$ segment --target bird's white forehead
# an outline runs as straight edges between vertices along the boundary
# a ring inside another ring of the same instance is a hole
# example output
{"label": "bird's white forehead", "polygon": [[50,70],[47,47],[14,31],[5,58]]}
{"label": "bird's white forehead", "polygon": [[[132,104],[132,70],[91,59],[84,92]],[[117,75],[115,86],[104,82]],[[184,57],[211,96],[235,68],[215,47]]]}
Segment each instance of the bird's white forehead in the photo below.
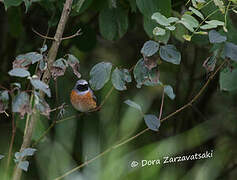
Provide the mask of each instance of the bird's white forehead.
{"label": "bird's white forehead", "polygon": [[78,80],[76,84],[79,85],[80,84],[81,85],[85,85],[89,83],[85,80],[81,79],[82,80]]}

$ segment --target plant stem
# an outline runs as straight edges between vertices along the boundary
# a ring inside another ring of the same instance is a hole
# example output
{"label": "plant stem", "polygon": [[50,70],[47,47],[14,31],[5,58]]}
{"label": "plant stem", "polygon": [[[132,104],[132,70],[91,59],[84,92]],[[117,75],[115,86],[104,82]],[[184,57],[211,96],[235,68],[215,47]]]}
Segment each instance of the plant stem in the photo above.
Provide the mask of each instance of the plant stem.
{"label": "plant stem", "polygon": [[[54,37],[54,40],[48,54],[47,61],[48,65],[48,69],[45,72],[43,76],[43,81],[47,84],[48,84],[51,76],[49,70],[51,66],[55,60],[57,55],[59,46],[60,46],[61,40],[64,30],[64,29],[70,13],[73,0],[66,0],[65,4],[64,5],[60,20]],[[26,148],[28,148],[30,145],[33,132],[37,118],[36,112],[35,111],[33,107],[33,113],[29,119],[29,125],[26,127],[25,132],[23,139],[23,142],[21,146],[20,152]],[[21,179],[22,169],[20,169],[16,164],[16,166],[13,173],[13,180],[19,180]],[[45,96],[44,95],[41,91],[41,96]]]}

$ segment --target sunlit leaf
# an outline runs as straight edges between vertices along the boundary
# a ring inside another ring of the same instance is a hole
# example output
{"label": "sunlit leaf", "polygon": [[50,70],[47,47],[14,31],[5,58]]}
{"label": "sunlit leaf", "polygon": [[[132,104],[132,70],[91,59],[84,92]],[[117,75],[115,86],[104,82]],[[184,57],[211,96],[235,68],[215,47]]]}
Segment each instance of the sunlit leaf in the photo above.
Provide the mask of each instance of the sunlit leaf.
{"label": "sunlit leaf", "polygon": [[35,87],[33,88],[41,90],[46,94],[47,94],[48,97],[51,97],[51,92],[49,86],[42,81],[38,79],[32,78],[30,80],[31,84]]}
{"label": "sunlit leaf", "polygon": [[127,101],[124,101],[124,103],[140,111],[141,113],[142,111],[142,110],[141,106],[133,101],[129,100],[125,100]]}
{"label": "sunlit leaf", "polygon": [[111,68],[112,70],[112,64],[108,62],[103,62],[99,63],[94,66],[93,67],[90,72],[90,80],[89,82],[92,89],[97,90],[101,89],[109,80],[110,78]]}
{"label": "sunlit leaf", "polygon": [[144,115],[144,119],[146,124],[148,128],[154,131],[158,131],[158,130],[160,126],[160,121],[155,115],[149,114],[148,115]]}
{"label": "sunlit leaf", "polygon": [[189,9],[190,10],[196,15],[202,19],[203,21],[204,17],[201,12],[194,8],[190,6]]}
{"label": "sunlit leaf", "polygon": [[11,70],[7,73],[11,76],[22,77],[26,77],[30,76],[29,70],[28,72],[27,70],[20,68],[15,68]]}
{"label": "sunlit leaf", "polygon": [[225,13],[225,6],[223,1],[221,0],[213,0],[214,4],[218,7],[223,14]]}
{"label": "sunlit leaf", "polygon": [[27,172],[28,171],[29,163],[28,161],[21,161],[18,163],[18,167],[23,170]]}
{"label": "sunlit leaf", "polygon": [[190,26],[194,28],[198,27],[199,23],[193,16],[186,14],[185,14],[181,17],[181,21],[185,22],[190,25]]}
{"label": "sunlit leaf", "polygon": [[71,67],[73,69],[73,73],[77,76],[78,80],[81,76],[81,74],[79,72],[79,61],[74,55],[68,54],[68,63]]}
{"label": "sunlit leaf", "polygon": [[47,51],[47,47],[48,48],[46,44],[45,43],[41,49],[40,47],[40,52],[41,54]]}
{"label": "sunlit leaf", "polygon": [[229,42],[226,42],[224,48],[224,56],[229,58],[234,61],[237,62],[237,45],[234,44]]}
{"label": "sunlit leaf", "polygon": [[156,41],[148,40],[150,41],[146,41],[143,46],[141,50],[141,52],[144,56],[148,56],[148,57],[153,55],[158,51],[159,47],[159,43],[155,42]]}
{"label": "sunlit leaf", "polygon": [[46,101],[42,98],[40,96],[38,92],[35,92],[35,107],[40,113],[41,114],[45,116],[49,119],[50,117],[49,118],[50,114],[50,110],[51,111],[50,107]]}
{"label": "sunlit leaf", "polygon": [[126,69],[121,69],[121,70],[117,68],[113,71],[111,80],[113,85],[115,88],[116,89],[122,91],[127,89],[126,84],[126,82],[131,82],[131,76],[128,70]]}
{"label": "sunlit leaf", "polygon": [[191,41],[191,36],[186,34],[182,36],[185,40],[190,41]]}
{"label": "sunlit leaf", "polygon": [[157,12],[155,13],[151,16],[152,21],[153,20],[154,20],[159,24],[163,26],[170,26],[170,23],[167,17],[166,17],[160,13],[158,12]]}
{"label": "sunlit leaf", "polygon": [[211,30],[208,34],[209,35],[209,39],[210,43],[221,43],[226,41],[227,39],[227,37],[222,35],[216,31],[215,30]]}
{"label": "sunlit leaf", "polygon": [[176,17],[169,17],[168,19],[169,23],[173,23],[178,21],[179,19]]}
{"label": "sunlit leaf", "polygon": [[209,21],[204,21],[207,23],[211,25],[222,26],[224,25],[224,22],[223,21],[215,20],[211,20]]}
{"label": "sunlit leaf", "polygon": [[163,45],[165,46],[161,46],[160,49],[159,53],[161,58],[166,61],[174,64],[180,64],[181,59],[181,55],[179,51],[178,51],[174,45]]}
{"label": "sunlit leaf", "polygon": [[0,154],[0,160],[4,158],[5,156]]}
{"label": "sunlit leaf", "polygon": [[50,71],[54,80],[58,79],[57,78],[57,77],[62,76],[63,76],[65,72],[68,65],[66,60],[63,58],[59,58],[61,59],[57,59],[53,64],[50,69]]}
{"label": "sunlit leaf", "polygon": [[155,27],[153,30],[153,34],[157,36],[161,36],[165,35],[166,31],[165,29],[159,27]]}
{"label": "sunlit leaf", "polygon": [[14,6],[18,6],[24,1],[22,0],[5,0],[3,1],[6,11],[9,7]]}
{"label": "sunlit leaf", "polygon": [[12,112],[16,112],[20,113],[20,116],[23,117],[24,117],[25,113],[31,113],[32,111],[30,106],[29,95],[25,92],[21,92],[15,97],[14,98],[12,102]]}
{"label": "sunlit leaf", "polygon": [[177,28],[174,26],[169,26],[165,27],[165,28],[171,31],[173,31]]}
{"label": "sunlit leaf", "polygon": [[175,100],[175,95],[173,91],[173,88],[169,85],[165,85],[164,88],[164,92],[169,98],[173,100],[174,98]]}

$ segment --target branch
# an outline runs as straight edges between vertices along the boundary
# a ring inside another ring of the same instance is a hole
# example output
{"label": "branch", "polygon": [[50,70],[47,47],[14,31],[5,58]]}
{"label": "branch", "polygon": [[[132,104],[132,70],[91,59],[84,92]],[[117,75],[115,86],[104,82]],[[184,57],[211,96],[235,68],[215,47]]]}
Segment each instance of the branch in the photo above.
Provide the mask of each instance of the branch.
{"label": "branch", "polygon": [[[32,28],[32,31],[36,34],[44,39],[52,40],[56,40],[55,39],[54,37],[50,37],[46,35],[43,35],[35,30],[35,29]],[[71,39],[82,34],[81,31],[81,29],[79,29],[76,33],[70,36],[61,38],[61,40],[66,40]]]}
{"label": "branch", "polygon": [[[149,130],[149,128],[147,128],[145,129],[133,136],[107,149],[93,158],[87,161],[86,161],[80,165],[67,172],[61,176],[56,178],[55,179],[55,180],[59,180],[62,179],[68,175],[69,175],[74,172],[87,165],[97,159],[101,157],[115,149],[118,148],[123,145],[131,141],[140,136]],[[228,60],[226,60],[228,59],[224,60],[216,70],[209,78],[202,88],[200,90],[196,96],[189,102],[185,105],[180,108],[174,112],[165,117],[166,118],[161,119],[161,123],[177,114],[178,113],[182,111],[193,104],[200,96],[204,91],[210,82],[221,68],[223,67]]]}
{"label": "branch", "polygon": [[[48,58],[48,63],[49,67],[52,65],[56,58],[59,46],[61,42],[64,29],[70,13],[73,0],[66,0],[63,9],[59,23],[57,27],[56,33],[54,37],[54,40],[48,54],[47,60]],[[25,127],[25,133],[23,138],[23,142],[21,146],[20,152],[29,147],[30,145],[34,127],[35,127],[36,121],[37,120],[36,111],[35,113],[33,109],[33,113],[31,117],[28,113],[27,119],[28,118],[29,118],[29,122],[28,126]],[[13,180],[20,180],[22,172],[22,169],[17,166],[19,165],[16,165],[16,166],[13,173]],[[43,76],[43,81],[47,84],[49,83],[50,75],[50,73],[48,69],[47,69]],[[41,96],[43,96],[43,93],[41,93]],[[33,94],[30,96],[33,97]]]}

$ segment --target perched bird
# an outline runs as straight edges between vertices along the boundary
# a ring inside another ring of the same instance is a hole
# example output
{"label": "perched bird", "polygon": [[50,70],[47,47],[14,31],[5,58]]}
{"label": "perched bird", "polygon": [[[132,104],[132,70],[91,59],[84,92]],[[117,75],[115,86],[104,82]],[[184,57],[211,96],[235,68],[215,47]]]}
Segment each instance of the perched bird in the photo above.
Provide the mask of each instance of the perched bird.
{"label": "perched bird", "polygon": [[88,82],[86,80],[82,80],[82,79],[77,81],[72,91],[71,92],[70,99],[72,104],[74,108],[81,112],[87,112],[91,110],[96,108],[97,106],[96,102],[96,98],[89,86]]}

